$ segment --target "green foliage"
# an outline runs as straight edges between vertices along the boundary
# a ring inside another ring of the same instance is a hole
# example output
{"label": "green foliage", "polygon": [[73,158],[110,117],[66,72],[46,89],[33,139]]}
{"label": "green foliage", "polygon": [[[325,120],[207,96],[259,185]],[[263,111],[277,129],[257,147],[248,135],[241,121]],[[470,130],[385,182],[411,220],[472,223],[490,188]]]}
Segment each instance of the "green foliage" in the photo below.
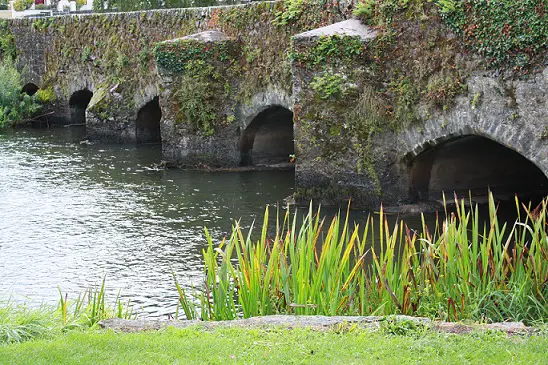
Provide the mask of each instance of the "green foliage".
{"label": "green foliage", "polygon": [[34,4],[34,0],[15,0],[13,6],[16,11],[23,11],[28,9]]}
{"label": "green foliage", "polygon": [[301,16],[304,10],[305,6],[304,6],[307,0],[284,0],[284,7],[282,11],[277,12],[274,21],[273,19],[273,24],[280,26],[285,26],[289,24],[297,21]]}
{"label": "green foliage", "polygon": [[494,67],[506,66],[510,68],[526,69],[535,64],[546,50],[548,42],[548,18],[547,5],[545,1],[531,0],[514,1],[504,0],[487,1],[483,0],[466,0],[462,1],[448,0],[436,0],[445,21],[452,30],[456,32],[468,47],[486,58],[489,66]]}
{"label": "green foliage", "polygon": [[63,295],[61,289],[59,289],[60,298],[57,310],[60,316],[63,331],[79,328],[87,328],[96,326],[99,321],[109,318],[114,318],[133,319],[135,316],[129,300],[123,303],[119,292],[113,303],[109,303],[106,299],[106,277],[104,277],[100,287],[91,287],[86,291],[78,296],[74,301],[69,301],[67,294]]}
{"label": "green foliage", "polygon": [[[378,224],[370,216],[362,229],[337,216],[329,224],[310,208],[302,223],[297,223],[297,214],[292,219],[288,212],[276,226],[275,234],[269,235],[269,217],[266,211],[259,240],[253,241],[251,231],[245,235],[237,221],[234,225],[231,235],[216,247],[206,229],[208,247],[204,251],[204,287],[193,294],[197,297],[201,316],[203,320],[219,320],[275,314],[370,315],[408,314],[457,321],[462,319],[502,321],[548,321],[548,262],[545,257],[548,247],[548,199],[535,210],[523,210],[516,198],[517,221],[510,225],[500,225],[494,199],[489,197],[489,222],[480,223],[478,207],[467,208],[464,201],[455,201],[457,212],[436,223],[434,228],[428,228],[424,222],[421,231],[410,231],[402,220],[391,227],[381,209]],[[387,330],[396,335],[418,330],[415,325],[390,324]],[[193,308],[189,296],[180,294],[186,308]],[[192,318],[199,312],[189,309]]]}
{"label": "green foliage", "polygon": [[16,55],[16,51],[15,40],[9,28],[8,24],[9,23],[5,20],[0,23],[0,59],[4,59],[8,58],[15,61]]}
{"label": "green foliage", "polygon": [[403,336],[422,337],[428,334],[429,329],[427,325],[421,322],[415,320],[407,319],[399,319],[396,317],[386,317],[381,323],[381,333],[388,335],[399,336]]}
{"label": "green foliage", "polygon": [[15,67],[12,61],[8,57],[0,66],[0,128],[19,123],[36,113],[40,108],[33,98],[26,94],[22,93],[22,85],[21,76]]}
{"label": "green foliage", "polygon": [[18,72],[13,63],[13,61],[8,60],[4,60],[0,65],[0,106],[7,107],[16,104],[20,98],[22,87],[22,82],[20,73]]}
{"label": "green foliage", "polygon": [[51,86],[44,89],[39,89],[36,93],[34,97],[36,101],[42,104],[46,104],[51,103],[57,100],[57,97],[52,87]]}
{"label": "green foliage", "polygon": [[60,300],[57,307],[43,305],[38,308],[31,308],[24,304],[18,304],[12,301],[0,302],[0,345],[17,343],[44,338],[51,338],[70,330],[90,328],[94,328],[100,320],[108,318],[118,318],[131,319],[135,318],[129,302],[123,303],[118,295],[112,304],[106,300],[106,292],[105,279],[99,288],[91,287],[74,301],[69,301],[67,295],[63,295],[59,288]]}
{"label": "green foliage", "polygon": [[189,61],[200,60],[209,62],[216,60],[223,62],[231,60],[233,57],[230,53],[230,45],[228,41],[220,42],[204,42],[192,40],[180,40],[173,42],[163,42],[158,44],[154,49],[154,55],[158,65],[168,70],[175,72],[184,72],[186,69],[186,65]]}
{"label": "green foliage", "polygon": [[0,303],[0,344],[18,343],[33,339],[48,337],[52,336],[55,332],[59,332],[59,329],[55,327],[56,318],[52,313],[51,309],[43,306],[36,309],[32,309],[25,305],[17,305],[13,302],[9,301],[5,303]]}
{"label": "green foliage", "polygon": [[236,3],[235,0],[229,0],[220,2],[217,0],[167,0],[163,1],[155,0],[112,0],[107,3],[109,9],[114,9],[125,12],[134,11],[158,9],[175,8],[204,7],[219,5],[221,3],[224,5],[228,5]]}
{"label": "green foliage", "polygon": [[87,47],[84,47],[83,51],[82,49],[82,53],[81,58],[82,62],[86,62],[88,59],[91,53],[91,49],[88,45]]}
{"label": "green foliage", "polygon": [[364,46],[360,38],[356,37],[332,35],[334,36],[325,36],[319,37],[312,47],[307,47],[303,50],[296,48],[291,55],[294,62],[310,66],[314,66],[340,62],[341,63],[355,61],[364,51]]}
{"label": "green foliage", "polygon": [[104,11],[105,1],[103,0],[94,0],[92,6],[93,11],[96,12],[102,12]]}
{"label": "green foliage", "polygon": [[312,88],[318,95],[321,99],[338,98],[343,97],[347,91],[348,87],[346,84],[346,81],[344,77],[338,74],[326,74],[322,76],[315,76],[310,85]]}
{"label": "green foliage", "polygon": [[214,134],[217,123],[220,120],[219,113],[223,106],[222,101],[225,94],[224,86],[226,81],[223,75],[216,71],[216,69],[202,60],[189,60],[185,66],[185,72],[181,79],[180,88],[175,94],[180,104],[179,116],[181,122],[191,127],[195,132],[199,132],[205,136],[210,136]]}
{"label": "green foliage", "polygon": [[376,26],[386,26],[392,24],[397,18],[406,13],[406,17],[411,18],[425,15],[424,10],[430,1],[420,0],[364,0],[359,2],[358,2],[354,11],[354,15],[361,19],[364,23]]}
{"label": "green foliage", "polygon": [[365,0],[362,2],[357,3],[356,8],[353,13],[354,15],[363,20],[366,20],[372,17],[374,13],[376,0]]}

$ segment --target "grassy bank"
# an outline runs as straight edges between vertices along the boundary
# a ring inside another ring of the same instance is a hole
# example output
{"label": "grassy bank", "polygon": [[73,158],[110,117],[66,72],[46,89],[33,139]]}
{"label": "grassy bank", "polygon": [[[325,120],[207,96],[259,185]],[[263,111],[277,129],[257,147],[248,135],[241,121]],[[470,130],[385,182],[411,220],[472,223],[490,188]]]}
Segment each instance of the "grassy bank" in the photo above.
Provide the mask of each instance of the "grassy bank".
{"label": "grassy bank", "polygon": [[424,222],[418,230],[413,230],[401,220],[391,227],[381,209],[379,217],[369,217],[362,228],[336,216],[329,222],[311,208],[302,223],[297,223],[297,214],[280,217],[272,235],[267,210],[259,239],[252,240],[252,229],[245,233],[236,222],[232,234],[217,245],[205,231],[209,245],[204,251],[204,279],[193,292],[188,293],[178,286],[182,310],[188,318],[200,317],[205,320],[222,320],[273,314],[370,315],[406,314],[455,321],[466,319],[482,321],[512,321],[544,322],[548,320],[548,261],[547,200],[537,207],[526,207],[516,200],[516,222],[499,221],[496,202],[490,196],[488,220],[484,222],[477,207],[469,208],[463,200],[455,201],[456,212],[442,214],[432,230]]}
{"label": "grassy bank", "polygon": [[70,331],[82,331],[96,328],[99,321],[108,318],[116,318],[131,319],[135,318],[130,303],[121,301],[120,297],[106,299],[105,288],[105,278],[100,287],[90,288],[75,298],[71,300],[59,290],[60,298],[57,306],[43,305],[39,307],[30,307],[23,303],[17,303],[13,301],[0,302],[0,346],[3,344],[20,343],[28,340],[54,338]]}
{"label": "grassy bank", "polygon": [[411,364],[415,363],[448,364],[482,363],[487,364],[546,364],[545,350],[548,346],[548,337],[536,336],[528,338],[508,338],[502,334],[494,333],[459,336],[449,336],[430,333],[414,333],[407,336],[397,336],[381,332],[353,331],[338,333],[333,331],[324,333],[305,329],[287,330],[258,330],[221,328],[211,331],[190,328],[183,330],[170,329],[166,331],[131,334],[123,334],[103,331],[73,332],[47,340],[37,340],[14,345],[0,346],[0,364],[209,364],[242,363],[275,364]]}

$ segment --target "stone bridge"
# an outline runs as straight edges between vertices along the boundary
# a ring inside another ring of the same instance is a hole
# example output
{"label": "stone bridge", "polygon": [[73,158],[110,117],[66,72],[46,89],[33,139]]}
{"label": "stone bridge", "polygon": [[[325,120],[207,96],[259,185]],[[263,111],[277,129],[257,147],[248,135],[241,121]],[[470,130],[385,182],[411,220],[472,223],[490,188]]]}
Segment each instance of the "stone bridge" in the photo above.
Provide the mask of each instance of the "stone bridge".
{"label": "stone bridge", "polygon": [[387,38],[352,17],[352,4],[341,2],[315,4],[306,2],[294,15],[280,2],[263,2],[241,6],[150,11],[10,21],[7,31],[15,37],[19,66],[28,81],[23,90],[31,94],[42,88],[55,96],[44,106],[52,112],[52,121],[62,124],[85,124],[90,139],[129,143],[161,142],[165,159],[187,167],[228,167],[288,164],[290,155],[295,155],[296,197],[302,200],[312,198],[331,205],[351,199],[356,206],[376,207],[382,202],[392,204],[440,199],[441,192],[482,195],[488,185],[499,197],[548,193],[548,68],[535,71],[525,79],[489,70],[477,57],[462,50],[458,38],[446,30],[437,18],[428,19],[429,25],[403,21],[400,35],[387,46]]}

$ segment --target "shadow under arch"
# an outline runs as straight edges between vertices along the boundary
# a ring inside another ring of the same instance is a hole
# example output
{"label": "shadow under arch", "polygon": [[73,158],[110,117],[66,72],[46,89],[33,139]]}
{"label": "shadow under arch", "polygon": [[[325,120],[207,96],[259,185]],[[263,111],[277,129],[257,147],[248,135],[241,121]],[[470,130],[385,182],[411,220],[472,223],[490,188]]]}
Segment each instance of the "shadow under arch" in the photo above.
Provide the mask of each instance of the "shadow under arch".
{"label": "shadow under arch", "polygon": [[443,193],[450,196],[454,193],[461,197],[476,196],[485,196],[489,188],[497,200],[510,200],[516,195],[523,201],[538,201],[548,194],[548,178],[539,167],[518,152],[482,135],[469,134],[441,140],[435,145],[425,149],[409,161],[408,167],[409,179],[409,198],[413,201],[426,201],[439,199]]}
{"label": "shadow under arch", "polygon": [[88,89],[83,89],[73,93],[69,99],[70,115],[70,120],[71,124],[86,124],[86,110],[93,96],[93,92]]}
{"label": "shadow under arch", "polygon": [[290,155],[294,154],[294,138],[293,115],[292,111],[283,106],[273,105],[263,110],[255,116],[243,132],[240,141],[241,166],[272,165],[286,163],[290,162]]}
{"label": "shadow under arch", "polygon": [[136,143],[154,143],[161,142],[161,133],[160,124],[162,113],[158,95],[142,107],[138,112],[135,125],[136,131]]}
{"label": "shadow under arch", "polygon": [[26,94],[30,96],[32,96],[36,94],[40,88],[35,84],[31,82],[24,85],[21,91]]}

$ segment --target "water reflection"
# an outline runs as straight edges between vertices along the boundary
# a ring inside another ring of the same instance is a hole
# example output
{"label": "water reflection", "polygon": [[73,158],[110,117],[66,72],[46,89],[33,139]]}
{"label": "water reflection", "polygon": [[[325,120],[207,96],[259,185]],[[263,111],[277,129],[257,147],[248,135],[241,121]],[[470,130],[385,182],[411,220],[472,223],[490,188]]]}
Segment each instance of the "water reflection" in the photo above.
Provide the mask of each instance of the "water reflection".
{"label": "water reflection", "polygon": [[57,300],[57,284],[73,298],[83,288],[98,282],[107,274],[107,284],[113,294],[119,290],[137,303],[138,309],[151,315],[161,315],[174,311],[176,296],[170,274],[171,267],[180,274],[182,281],[188,284],[200,276],[201,250],[204,244],[203,229],[205,224],[218,239],[229,230],[233,219],[244,216],[243,225],[249,225],[253,219],[261,218],[265,205],[277,203],[292,192],[295,176],[289,172],[208,173],[198,171],[156,170],[153,166],[161,160],[161,149],[159,145],[123,146],[89,145],[79,143],[83,138],[83,131],[72,128],[34,131],[30,130],[19,131],[0,136],[0,297],[4,299],[10,295],[27,296],[32,300],[53,303]]}

